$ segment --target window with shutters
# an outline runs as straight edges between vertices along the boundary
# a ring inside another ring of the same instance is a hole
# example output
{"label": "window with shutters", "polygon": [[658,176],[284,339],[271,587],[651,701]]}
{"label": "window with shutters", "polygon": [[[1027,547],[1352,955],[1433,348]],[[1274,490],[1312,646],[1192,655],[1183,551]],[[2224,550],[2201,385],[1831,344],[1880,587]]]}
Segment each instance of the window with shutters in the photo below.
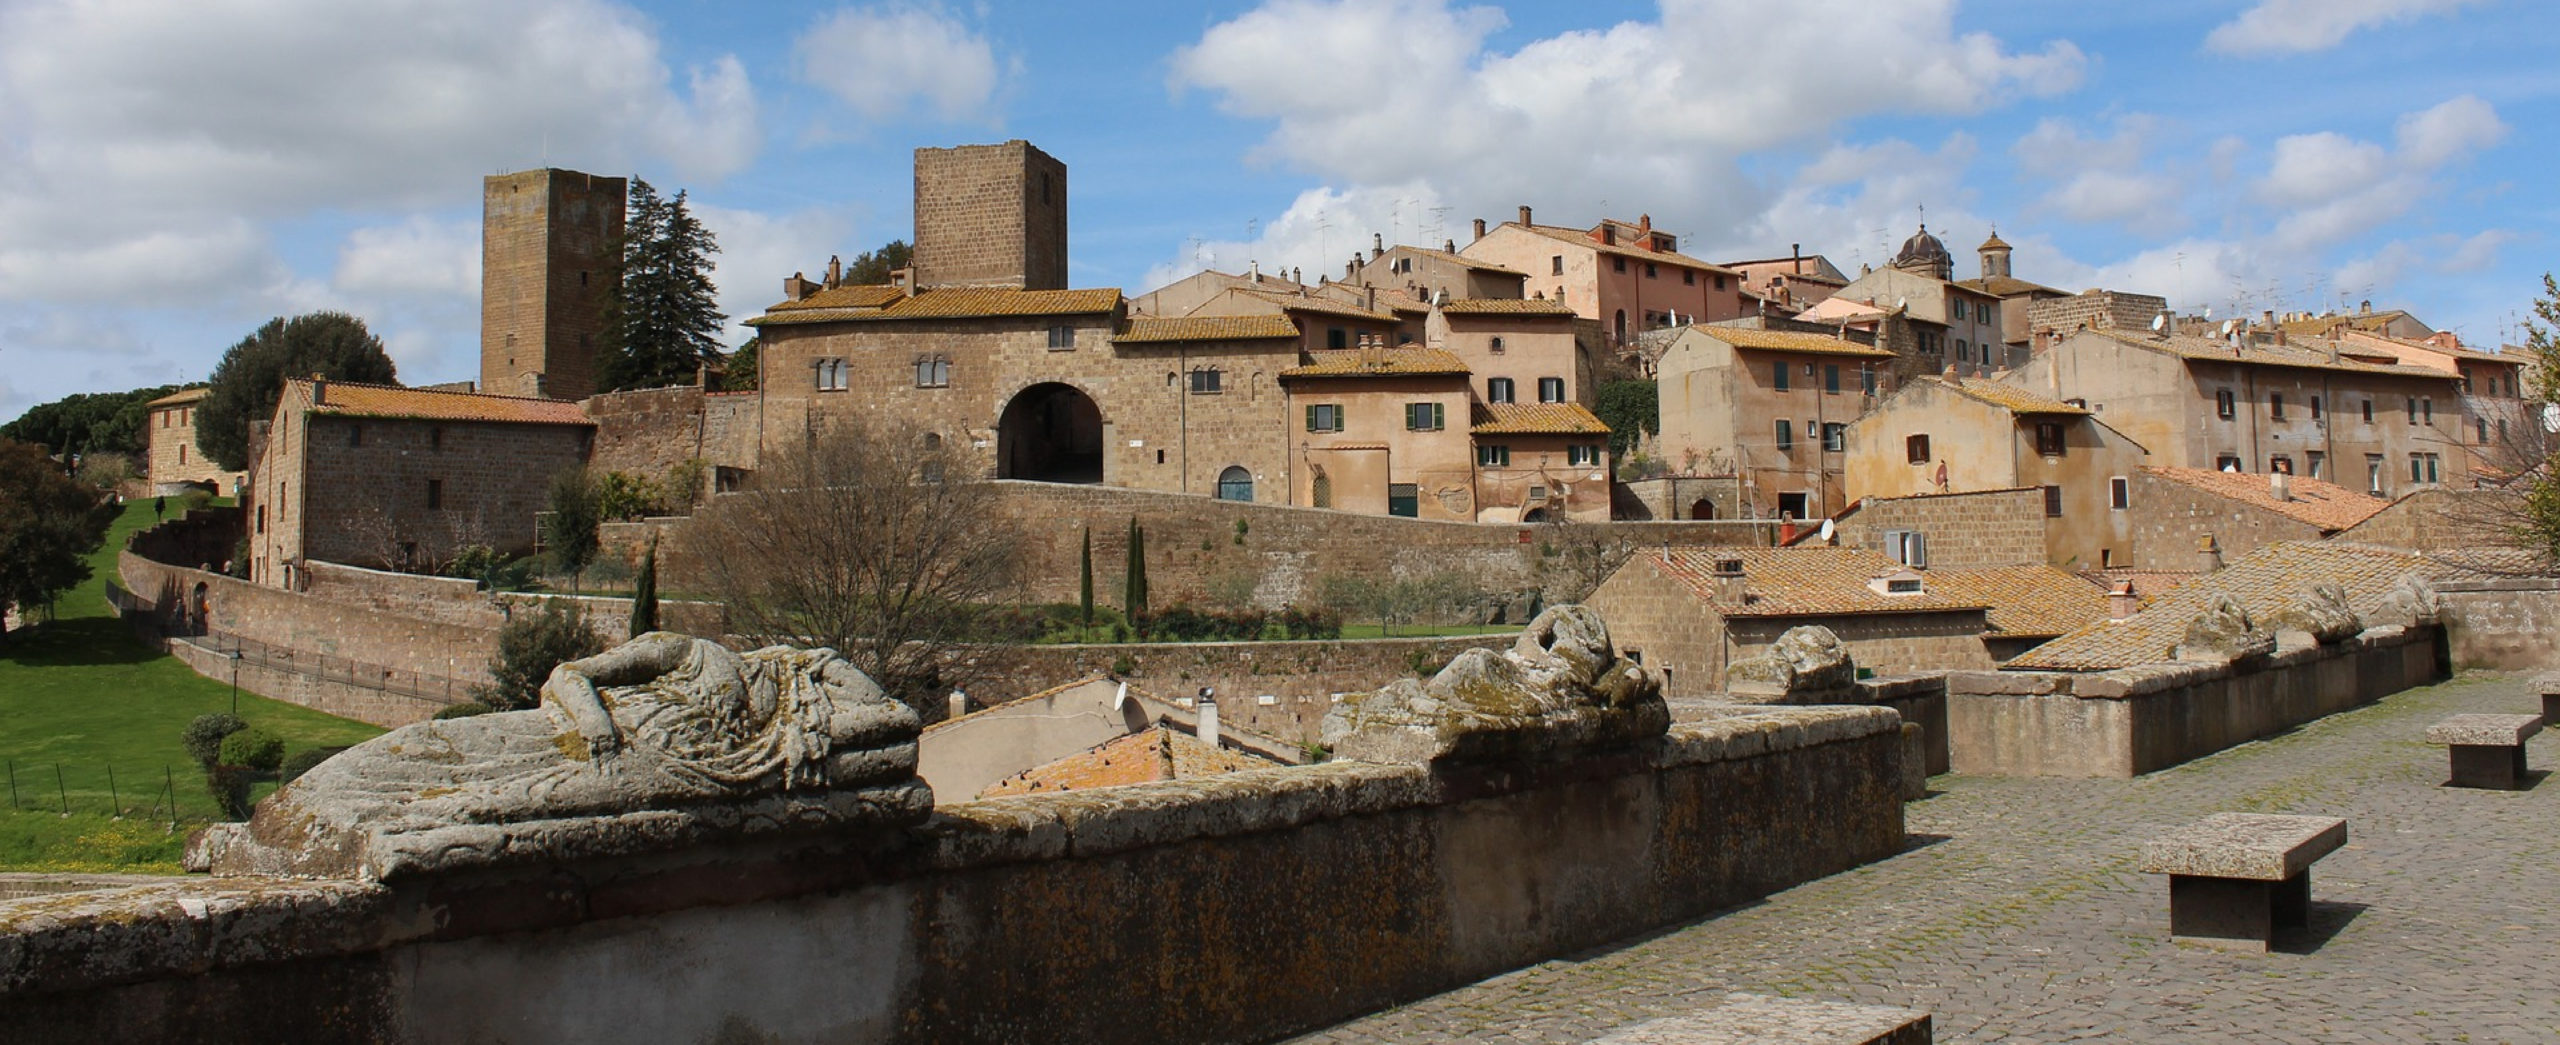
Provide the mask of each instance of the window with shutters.
{"label": "window with shutters", "polygon": [[2046,517],[2059,517],[2063,515],[2063,491],[2060,485],[2047,485],[2043,487],[2045,510]]}
{"label": "window with shutters", "polygon": [[1601,461],[1602,448],[1599,444],[1570,445],[1567,449],[1569,467],[1597,466]]}
{"label": "window with shutters", "polygon": [[2216,390],[2216,414],[2218,418],[2231,419],[2236,416],[2235,395],[2230,389]]}
{"label": "window with shutters", "polygon": [[1445,413],[1443,405],[1438,403],[1423,402],[1406,404],[1406,425],[1408,430],[1421,431],[1436,431],[1443,430],[1445,426]]}
{"label": "window with shutters", "polygon": [[1487,402],[1492,403],[1506,404],[1515,402],[1514,380],[1506,377],[1494,377],[1487,380]]}
{"label": "window with shutters", "polygon": [[1311,433],[1338,432],[1343,431],[1343,407],[1338,404],[1312,404],[1306,407],[1306,430]]}
{"label": "window with shutters", "polygon": [[1778,391],[1790,391],[1790,373],[1789,364],[1784,360],[1772,362],[1772,387]]}
{"label": "window with shutters", "polygon": [[1821,424],[1822,449],[1827,452],[1837,453],[1845,451],[1845,423],[1832,422]]}
{"label": "window with shutters", "polygon": [[1781,451],[1787,451],[1792,449],[1794,442],[1791,421],[1784,419],[1775,420],[1775,436],[1776,448]]}
{"label": "window with shutters", "polygon": [[1930,437],[1926,434],[1916,434],[1906,437],[1906,454],[1908,463],[1917,464],[1927,464],[1931,459]]}
{"label": "window with shutters", "polygon": [[1477,447],[1477,463],[1479,467],[1508,467],[1510,463],[1510,449],[1507,445],[1493,444],[1484,444]]}
{"label": "window with shutters", "polygon": [[1559,377],[1544,377],[1539,379],[1539,401],[1543,403],[1562,403],[1565,398],[1565,389],[1564,380]]}
{"label": "window with shutters", "polygon": [[2269,397],[2270,415],[2272,419],[2281,420],[2285,419],[2285,402],[2282,393],[2271,393]]}
{"label": "window with shutters", "polygon": [[1824,390],[1826,394],[1837,395],[1842,391],[1840,367],[1836,364],[1825,364],[1823,368]]}
{"label": "window with shutters", "polygon": [[2041,456],[2053,457],[2062,456],[2066,450],[2065,430],[2062,424],[2055,422],[2040,422],[2036,428],[2036,440],[2038,452]]}

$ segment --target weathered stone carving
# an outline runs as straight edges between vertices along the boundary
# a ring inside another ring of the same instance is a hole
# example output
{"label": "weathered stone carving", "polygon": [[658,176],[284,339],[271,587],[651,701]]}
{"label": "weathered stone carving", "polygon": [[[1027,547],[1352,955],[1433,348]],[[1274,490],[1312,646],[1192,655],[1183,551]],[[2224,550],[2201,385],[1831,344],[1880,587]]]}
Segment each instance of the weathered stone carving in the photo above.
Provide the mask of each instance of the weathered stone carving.
{"label": "weathered stone carving", "polygon": [[1320,736],[1339,758],[1381,762],[1448,764],[1506,760],[1553,761],[1603,749],[1626,746],[1663,735],[1670,724],[1659,677],[1616,655],[1601,617],[1586,607],[1573,605],[1548,608],[1532,621],[1509,653],[1469,649],[1428,681],[1402,680],[1339,704],[1325,717]]}
{"label": "weathered stone carving", "polygon": [[191,846],[190,863],[220,873],[375,878],[500,864],[617,855],[740,835],[914,823],[931,814],[932,795],[915,775],[918,717],[832,651],[771,647],[740,655],[712,642],[659,631],[557,669],[544,687],[541,708],[405,726],[334,757],[263,802],[249,823],[211,828]]}
{"label": "weathered stone carving", "polygon": [[2275,636],[2257,627],[2241,603],[2228,593],[2216,592],[2210,596],[2201,612],[2190,621],[2182,639],[2175,650],[2176,660],[2225,663],[2248,656],[2272,653],[2276,645]]}
{"label": "weathered stone carving", "polygon": [[2343,588],[2333,583],[2322,583],[2296,593],[2286,605],[2267,616],[2262,625],[2283,641],[2305,641],[2323,644],[2340,642],[2361,632],[2363,625],[2349,604]]}
{"label": "weathered stone carving", "polygon": [[2403,575],[2384,595],[2371,615],[2370,624],[2411,627],[2436,625],[2441,622],[2442,600],[2429,581],[2414,571]]}
{"label": "weathered stone carving", "polygon": [[1817,703],[1845,697],[1854,687],[1857,671],[1851,654],[1831,630],[1818,625],[1801,625],[1788,629],[1764,654],[1735,661],[1726,669],[1727,690],[1736,697],[1788,703]]}

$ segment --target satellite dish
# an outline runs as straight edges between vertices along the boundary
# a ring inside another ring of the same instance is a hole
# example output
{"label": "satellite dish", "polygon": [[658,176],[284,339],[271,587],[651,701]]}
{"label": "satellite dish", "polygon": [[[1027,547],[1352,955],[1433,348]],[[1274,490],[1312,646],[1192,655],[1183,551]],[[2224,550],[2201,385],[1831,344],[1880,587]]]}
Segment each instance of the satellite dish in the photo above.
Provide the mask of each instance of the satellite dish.
{"label": "satellite dish", "polygon": [[1818,533],[1819,539],[1827,543],[1833,540],[1836,529],[1834,521],[1830,519],[1825,519],[1820,526]]}
{"label": "satellite dish", "polygon": [[2224,464],[2222,471],[2226,473],[2237,474],[2240,470],[2236,462],[2232,462]]}
{"label": "satellite dish", "polygon": [[2156,315],[2151,325],[2151,329],[2156,333],[2160,332],[2165,328],[2167,321],[2167,314],[2164,313]]}
{"label": "satellite dish", "polygon": [[1907,297],[1898,297],[1896,304],[1897,310],[1907,310],[1908,306],[1908,301]]}
{"label": "satellite dish", "polygon": [[2223,322],[2220,329],[2220,335],[2224,337],[2229,337],[2235,328],[2238,321],[2234,318]]}
{"label": "satellite dish", "polygon": [[2547,432],[2560,433],[2560,404],[2546,404],[2542,413],[2542,424]]}

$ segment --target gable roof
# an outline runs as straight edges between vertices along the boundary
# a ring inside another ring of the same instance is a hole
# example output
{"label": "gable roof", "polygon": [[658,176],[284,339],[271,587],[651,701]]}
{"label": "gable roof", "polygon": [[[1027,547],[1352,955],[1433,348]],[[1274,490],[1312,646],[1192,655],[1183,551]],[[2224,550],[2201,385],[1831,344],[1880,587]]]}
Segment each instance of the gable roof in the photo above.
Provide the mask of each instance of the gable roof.
{"label": "gable roof", "polygon": [[1118,288],[1071,290],[1027,290],[1005,287],[942,287],[910,295],[895,287],[836,287],[800,300],[771,305],[765,314],[745,321],[751,326],[857,321],[881,321],[1018,316],[1033,317],[1109,313],[1121,308],[1122,299]]}
{"label": "gable roof", "polygon": [[[1391,256],[1400,252],[1417,255],[1454,263],[1470,270],[1501,275],[1525,277],[1525,273],[1506,267],[1467,257],[1459,253],[1426,247],[1410,245],[1400,245],[1387,249],[1384,256]],[[1370,266],[1379,262],[1371,261]]]}
{"label": "gable roof", "polygon": [[1955,599],[1978,602],[1989,607],[1988,620],[1993,630],[2005,637],[2045,637],[2062,635],[2108,616],[2106,592],[2078,576],[2045,563],[1960,569],[1925,570],[1926,584]]}
{"label": "gable roof", "polygon": [[1603,254],[1676,265],[1713,273],[1736,274],[1725,267],[1680,253],[1648,250],[1621,244],[1604,244],[1591,237],[1590,230],[1542,225],[1523,225],[1517,222],[1506,222],[1503,227],[1516,227],[1552,239],[1573,244]]}
{"label": "gable roof", "polygon": [[2190,621],[2200,613],[2213,593],[2229,593],[2255,618],[2262,618],[2317,583],[2336,583],[2345,590],[2351,607],[2360,615],[2372,613],[2390,587],[2412,571],[2432,578],[2467,575],[2473,572],[2411,551],[2335,541],[2286,541],[2259,547],[2218,571],[2156,595],[2143,611],[2123,620],[2097,620],[2005,663],[2003,668],[2025,670],[2103,671],[2169,660]]}
{"label": "gable roof", "polygon": [[1983,379],[1951,380],[1938,376],[1919,379],[1937,384],[1950,391],[2014,413],[2037,414],[2089,415],[2092,411],[2035,393],[2017,385],[2001,381]]}
{"label": "gable roof", "polygon": [[210,393],[209,386],[198,385],[151,400],[146,404],[146,408],[174,407],[201,400],[208,397]]}
{"label": "gable roof", "polygon": [[1442,313],[1450,315],[1520,315],[1570,318],[1577,315],[1572,308],[1558,301],[1529,298],[1525,299],[1453,299],[1440,305]]}
{"label": "gable roof", "polygon": [[2007,276],[1993,276],[1964,280],[1952,281],[1955,285],[2003,299],[2021,296],[2048,295],[2059,297],[2073,296],[2070,292],[2025,280]]}
{"label": "gable roof", "polygon": [[1284,379],[1301,378],[1447,375],[1465,376],[1471,373],[1464,361],[1447,350],[1409,346],[1387,348],[1361,348],[1310,352],[1310,363],[1283,370],[1279,376]]}
{"label": "gable roof", "polygon": [[2219,339],[2180,334],[2165,336],[2108,329],[2093,329],[2075,332],[2073,339],[2085,336],[2102,338],[2196,362],[2239,363],[2307,369],[2393,375],[2457,381],[2459,376],[2448,371],[2407,365],[2358,362],[2343,356],[2333,360],[2326,349],[2310,349],[2298,345],[2232,344]]}
{"label": "gable roof", "polygon": [[352,417],[542,424],[592,425],[577,402],[432,390],[328,380],[315,403],[313,380],[303,378],[286,381],[280,407],[315,414]]}
{"label": "gable roof", "polygon": [[1170,318],[1135,317],[1131,319],[1127,329],[1112,339],[1116,344],[1139,344],[1274,339],[1297,339],[1301,331],[1284,315],[1264,315]]}
{"label": "gable roof", "polygon": [[1607,435],[1611,430],[1585,407],[1574,403],[1478,403],[1473,406],[1471,431],[1478,435],[1509,434],[1578,434]]}
{"label": "gable roof", "polygon": [[2289,500],[2276,500],[2271,491],[2271,481],[2266,473],[2227,472],[2193,467],[2144,466],[2146,474],[2315,526],[2328,534],[2354,526],[2389,506],[2391,502],[2320,479],[2297,475],[2288,477]]}
{"label": "gable roof", "polygon": [[1687,328],[1740,349],[1841,355],[1868,358],[1893,358],[1892,352],[1826,335],[1795,331],[1775,331],[1744,327],[1732,327],[1709,324]]}
{"label": "gable roof", "polygon": [[1056,792],[1208,776],[1273,767],[1278,763],[1209,744],[1193,736],[1160,726],[1111,740],[1089,750],[1033,768],[989,786],[977,797]]}
{"label": "gable roof", "polygon": [[1230,293],[1261,300],[1278,306],[1287,311],[1299,311],[1392,324],[1398,320],[1391,312],[1374,311],[1361,306],[1325,297],[1237,288]]}

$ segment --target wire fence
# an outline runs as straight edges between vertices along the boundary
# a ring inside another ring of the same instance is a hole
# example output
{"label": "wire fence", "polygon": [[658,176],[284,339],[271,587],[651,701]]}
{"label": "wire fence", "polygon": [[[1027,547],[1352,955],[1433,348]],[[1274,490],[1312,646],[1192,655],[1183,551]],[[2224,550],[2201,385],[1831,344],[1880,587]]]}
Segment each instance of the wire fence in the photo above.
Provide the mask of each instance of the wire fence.
{"label": "wire fence", "polygon": [[193,765],[100,762],[22,758],[0,758],[0,776],[5,778],[8,809],[15,813],[104,814],[119,817],[172,821],[218,818],[222,810],[208,788],[202,771]]}
{"label": "wire fence", "polygon": [[436,707],[472,699],[477,683],[276,645],[210,626],[202,613],[190,613],[183,604],[164,610],[152,609],[110,580],[106,586],[108,598],[129,624],[158,638],[181,642],[246,667],[251,666],[298,675],[322,682],[370,690]]}

